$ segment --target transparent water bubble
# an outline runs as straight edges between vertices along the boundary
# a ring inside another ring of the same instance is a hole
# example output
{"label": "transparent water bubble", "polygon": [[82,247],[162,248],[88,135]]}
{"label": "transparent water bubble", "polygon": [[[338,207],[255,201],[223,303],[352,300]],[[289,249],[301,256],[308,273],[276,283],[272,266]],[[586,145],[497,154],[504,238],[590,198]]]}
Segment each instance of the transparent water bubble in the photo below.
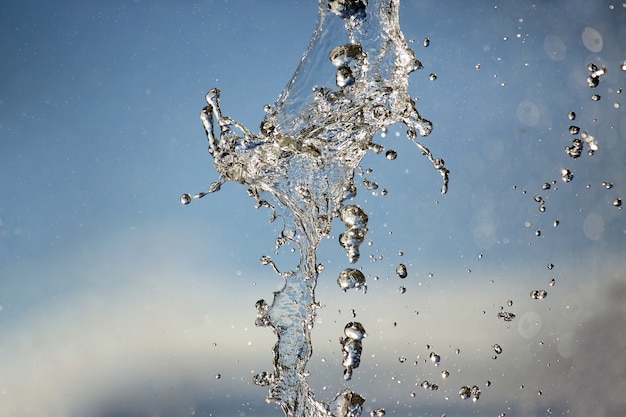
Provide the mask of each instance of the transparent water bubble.
{"label": "transparent water bubble", "polygon": [[423,41],[423,45],[424,47],[428,47],[430,44],[430,40],[429,38],[425,38]]}
{"label": "transparent water bubble", "polygon": [[613,183],[604,181],[603,180],[602,185],[605,189],[609,189],[613,188]]}
{"label": "transparent water bubble", "polygon": [[404,286],[400,286],[398,290],[399,293],[402,294],[406,293],[406,287]]}
{"label": "transparent water bubble", "polygon": [[612,203],[613,206],[619,208],[623,207],[622,206],[622,199],[620,198],[615,198]]}
{"label": "transparent water bubble", "polygon": [[548,283],[550,287],[552,287],[556,284],[556,280],[553,278],[551,279],[550,279],[549,283]]}
{"label": "transparent water bubble", "polygon": [[547,291],[543,290],[532,290],[530,293],[530,297],[533,299],[543,299],[547,297]]}
{"label": "transparent water bubble", "polygon": [[344,333],[346,337],[356,340],[361,340],[368,336],[362,324],[358,322],[349,322],[344,328]]}
{"label": "transparent water bubble", "polygon": [[180,195],[180,200],[181,204],[185,205],[189,204],[192,200],[192,198],[190,194],[185,194],[187,193]]}
{"label": "transparent water bubble", "polygon": [[403,279],[407,277],[408,274],[406,266],[403,264],[399,264],[396,268],[396,273],[399,277]]}
{"label": "transparent water bubble", "polygon": [[439,363],[441,360],[441,356],[434,352],[431,352],[429,356],[430,360],[434,363]]}
{"label": "transparent water bubble", "polygon": [[345,292],[350,289],[362,289],[365,293],[367,286],[366,279],[363,273],[359,270],[351,268],[347,268],[340,272],[339,276],[337,279],[337,283],[341,289]]}
{"label": "transparent water bubble", "polygon": [[546,267],[547,267],[548,270],[552,270],[554,268],[554,264],[552,263],[548,263]]}
{"label": "transparent water bubble", "polygon": [[397,153],[395,150],[391,150],[391,149],[387,151],[385,155],[386,159],[391,160],[395,160],[397,157]]}
{"label": "transparent water bubble", "polygon": [[568,114],[568,119],[572,121],[575,120],[576,116],[576,113],[574,111],[570,111]]}
{"label": "transparent water bubble", "polygon": [[503,351],[502,347],[498,344],[494,344],[492,347],[495,353],[497,354],[501,354]]}
{"label": "transparent water bubble", "polygon": [[447,370],[445,370],[441,372],[441,376],[444,380],[445,379],[449,376],[449,371]]}
{"label": "transparent water bubble", "polygon": [[620,67],[622,71],[626,71],[626,60],[625,60],[621,62],[621,66]]}
{"label": "transparent water bubble", "polygon": [[592,101],[599,101],[601,99],[601,95],[597,94],[593,94],[591,97]]}
{"label": "transparent water bubble", "polygon": [[569,128],[569,132],[571,135],[575,135],[579,133],[580,131],[580,127],[573,125],[572,124]]}
{"label": "transparent water bubble", "polygon": [[582,33],[582,40],[585,47],[591,52],[596,53],[600,52],[603,48],[603,38],[601,34],[595,29],[591,27],[585,27]]}
{"label": "transparent water bubble", "polygon": [[557,218],[558,219],[554,219],[553,223],[553,227],[556,227],[554,228],[558,227],[558,226],[560,223],[559,219]]}
{"label": "transparent water bubble", "polygon": [[437,79],[437,75],[435,73],[431,73],[429,76],[429,80],[431,81],[435,81]]}

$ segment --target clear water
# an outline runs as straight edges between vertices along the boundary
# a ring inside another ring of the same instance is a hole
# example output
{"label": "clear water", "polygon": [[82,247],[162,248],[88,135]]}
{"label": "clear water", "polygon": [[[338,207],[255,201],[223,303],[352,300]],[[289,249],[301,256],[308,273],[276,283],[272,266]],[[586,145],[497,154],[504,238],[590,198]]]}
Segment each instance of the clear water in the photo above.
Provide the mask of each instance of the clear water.
{"label": "clear water", "polygon": [[[284,225],[276,241],[277,249],[291,242],[299,251],[299,262],[290,269],[279,268],[269,256],[262,256],[261,263],[272,267],[284,280],[283,289],[275,292],[271,301],[258,300],[256,325],[271,328],[278,338],[273,350],[273,369],[253,375],[254,384],[269,388],[268,401],[279,404],[286,416],[357,416],[362,413],[366,396],[348,389],[338,391],[330,401],[318,400],[307,382],[307,365],[312,353],[312,332],[319,303],[315,296],[318,275],[323,268],[317,261],[317,250],[322,238],[330,235],[333,218],[343,223],[337,240],[353,267],[337,271],[338,291],[367,290],[366,277],[359,267],[361,246],[366,240],[369,219],[365,209],[352,201],[358,192],[354,174],[367,152],[382,154],[389,160],[397,159],[398,152],[373,142],[374,135],[393,124],[404,124],[407,136],[442,177],[441,194],[447,193],[450,173],[443,159],[434,155],[417,139],[431,134],[433,124],[421,115],[408,91],[409,75],[423,66],[408,46],[399,25],[397,1],[319,0],[319,24],[295,74],[273,105],[267,106],[258,133],[222,113],[219,89],[210,90],[200,116],[219,178],[205,192],[181,195],[181,203],[186,204],[217,191],[227,180],[245,185],[258,206],[273,209],[273,219]],[[368,323],[348,321],[340,340],[344,380],[350,381],[365,358],[362,354],[366,340]],[[535,337],[543,319],[535,312],[515,313],[511,299],[493,316],[508,328],[514,323],[523,338]],[[567,132],[569,144],[563,148],[571,163],[585,154],[592,157],[600,148],[595,138],[577,125],[571,124]],[[470,380],[456,386],[454,396],[463,400],[480,401],[481,387]],[[528,99],[518,106],[517,115],[524,125],[532,126],[537,123],[539,109]],[[602,82],[606,69],[589,63],[586,86],[594,90]],[[555,172],[565,184],[574,181],[574,168],[561,165]],[[410,275],[412,264],[396,263],[395,274],[400,280]],[[510,350],[495,342],[488,351],[493,361]],[[590,51],[598,45],[595,33],[583,32],[583,42]],[[534,288],[528,293],[531,300],[543,300],[549,295],[545,288]],[[429,391],[439,391],[439,385],[430,378],[421,380],[416,384]],[[432,350],[424,361],[435,367],[440,366],[442,355]],[[548,198],[537,193],[533,198],[541,213],[546,212]],[[557,180],[536,184],[541,191],[558,190]],[[379,189],[376,182],[363,179],[363,187],[369,191]],[[565,121],[575,124],[576,112],[562,114]],[[371,416],[385,416],[385,408],[371,408]],[[446,380],[451,372],[443,368],[439,374]],[[535,237],[542,237],[542,229],[533,227]],[[616,198],[611,205],[621,208],[621,198]],[[600,101],[600,94],[592,94],[590,101]],[[397,291],[403,295],[408,289],[402,284]],[[437,74],[431,73],[428,80],[437,81]],[[422,45],[427,48],[431,41],[426,37]],[[553,277],[547,285],[552,288],[556,282]],[[399,356],[400,364],[407,361],[406,356]],[[556,217],[552,223],[556,227],[561,223]],[[533,222],[525,221],[525,227],[530,228]]]}
{"label": "clear water", "polygon": [[[306,380],[306,367],[312,351],[311,333],[318,304],[315,299],[315,288],[320,266],[316,263],[316,251],[321,238],[330,234],[332,219],[339,217],[345,226],[338,239],[352,265],[359,262],[359,249],[367,233],[368,217],[360,206],[347,203],[356,195],[355,170],[367,152],[383,153],[384,147],[371,141],[375,133],[394,123],[404,123],[407,134],[443,178],[441,193],[447,192],[449,172],[441,158],[436,158],[416,137],[430,135],[432,123],[421,116],[407,91],[409,74],[423,67],[407,44],[399,27],[398,2],[349,0],[343,1],[324,0],[319,2],[319,24],[295,74],[274,105],[267,108],[258,134],[222,113],[219,89],[211,89],[206,96],[207,105],[199,115],[207,134],[209,149],[221,177],[205,191],[192,196],[198,198],[219,190],[224,182],[231,181],[246,185],[259,206],[273,207],[276,216],[284,221],[284,227],[277,240],[278,247],[290,241],[296,244],[300,252],[300,262],[291,270],[281,273],[268,256],[262,257],[261,262],[272,266],[286,280],[282,290],[275,292],[271,304],[261,299],[257,304],[257,325],[271,327],[278,339],[274,348],[274,369],[254,376],[255,384],[269,386],[268,400],[279,404],[287,416],[358,416],[365,398],[350,390],[340,391],[331,402],[322,402],[316,399]],[[345,380],[350,380],[361,360],[362,344],[366,333],[362,323],[350,322],[345,326],[345,337],[341,339]],[[338,284],[341,289],[366,288],[365,276],[359,270],[350,268],[339,273]],[[392,160],[398,155],[394,150],[386,150],[385,157]],[[185,193],[180,199],[183,204],[189,204],[193,197]]]}

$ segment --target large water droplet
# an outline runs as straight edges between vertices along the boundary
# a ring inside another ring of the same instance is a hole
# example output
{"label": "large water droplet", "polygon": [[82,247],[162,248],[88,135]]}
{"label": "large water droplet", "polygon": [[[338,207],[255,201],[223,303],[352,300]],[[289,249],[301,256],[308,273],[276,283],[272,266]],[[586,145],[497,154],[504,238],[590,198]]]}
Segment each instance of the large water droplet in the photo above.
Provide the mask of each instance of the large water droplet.
{"label": "large water droplet", "polygon": [[406,266],[403,264],[399,264],[396,268],[396,273],[399,277],[403,279],[407,277],[408,274]]}
{"label": "large water droplet", "polygon": [[361,289],[365,292],[367,287],[365,275],[359,270],[350,268],[347,268],[340,272],[337,282],[339,286],[344,292],[350,289]]}

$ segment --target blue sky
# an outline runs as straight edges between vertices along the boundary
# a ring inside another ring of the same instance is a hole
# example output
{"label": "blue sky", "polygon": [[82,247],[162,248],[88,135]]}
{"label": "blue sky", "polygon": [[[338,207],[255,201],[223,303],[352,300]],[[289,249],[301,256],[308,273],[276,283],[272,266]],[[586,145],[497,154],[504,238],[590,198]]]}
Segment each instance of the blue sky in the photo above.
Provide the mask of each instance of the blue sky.
{"label": "blue sky", "polygon": [[[223,112],[256,131],[266,103],[272,103],[291,77],[316,25],[316,2],[139,1],[27,3],[10,0],[0,4],[1,83],[0,88],[0,367],[0,416],[186,415],[195,410],[201,415],[277,415],[281,411],[263,401],[266,389],[251,385],[251,374],[271,367],[272,332],[254,327],[254,303],[280,287],[280,279],[257,260],[272,252],[277,229],[266,209],[255,210],[243,187],[227,183],[220,192],[184,207],[179,202],[180,193],[201,191],[217,178],[198,116],[209,88],[221,88]],[[353,308],[369,332],[364,359],[351,384],[368,399],[366,410],[381,406],[390,414],[437,415],[495,414],[527,415],[551,409],[582,416],[590,408],[615,415],[626,408],[617,395],[625,380],[616,350],[623,341],[624,249],[626,222],[612,200],[626,197],[626,92],[626,74],[619,66],[626,58],[626,8],[619,2],[558,1],[542,4],[483,1],[476,3],[404,0],[400,12],[403,31],[425,68],[411,75],[411,89],[421,113],[435,124],[425,143],[453,171],[448,195],[439,195],[440,177],[396,126],[376,141],[399,152],[396,161],[369,154],[362,164],[389,194],[375,196],[361,187],[357,201],[369,213],[371,246],[364,247],[361,263],[369,283],[368,294],[342,294],[335,282],[338,272],[349,265],[335,237],[322,242],[318,259],[327,266],[319,281],[317,297],[323,304],[314,333],[311,383],[322,400],[342,389],[339,338]],[[562,151],[573,139],[567,130],[574,123],[594,136],[601,146],[597,154],[573,160]],[[451,374],[435,393],[414,385],[441,371],[421,362],[428,354],[427,344],[438,351]],[[458,387],[488,380],[493,382],[476,405],[458,400]],[[608,68],[596,90],[586,86],[589,62]],[[584,396],[573,382],[603,372],[616,372],[610,380],[596,377]],[[518,315],[509,326],[495,318],[501,305]],[[393,274],[398,263],[406,263],[410,276],[402,281]],[[532,289],[548,289],[548,298],[537,302],[527,295]],[[574,181],[562,183],[559,171],[566,166],[574,172]],[[505,352],[493,361],[492,344],[501,343]],[[545,198],[546,212],[541,214],[533,196]],[[288,270],[292,258],[278,255],[279,265]],[[559,190],[541,190],[541,184],[554,180]],[[540,328],[531,338],[523,327],[530,323]],[[578,113],[575,122],[566,118],[570,109]],[[596,349],[606,350],[605,358],[597,358]]]}

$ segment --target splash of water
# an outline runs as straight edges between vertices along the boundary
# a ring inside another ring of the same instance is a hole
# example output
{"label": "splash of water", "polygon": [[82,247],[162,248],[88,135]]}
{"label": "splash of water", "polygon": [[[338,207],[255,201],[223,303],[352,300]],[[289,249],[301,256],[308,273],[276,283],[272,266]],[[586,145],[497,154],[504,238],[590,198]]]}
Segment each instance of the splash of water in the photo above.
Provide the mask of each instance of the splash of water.
{"label": "splash of water", "polygon": [[[317,304],[314,293],[319,270],[316,260],[316,249],[322,237],[329,234],[333,218],[340,217],[347,227],[338,238],[351,264],[359,260],[359,248],[367,232],[367,216],[360,206],[343,204],[357,194],[353,173],[368,150],[380,153],[385,149],[371,140],[378,130],[399,121],[407,126],[407,138],[413,141],[443,178],[442,193],[446,193],[449,172],[441,158],[436,158],[415,138],[430,135],[432,123],[421,117],[407,91],[409,74],[422,67],[405,40],[399,25],[397,0],[319,0],[318,26],[295,74],[260,124],[260,132],[256,135],[240,123],[222,114],[219,89],[214,88],[206,94],[207,106],[202,109],[200,117],[206,131],[210,153],[220,177],[208,189],[193,196],[199,198],[219,190],[224,181],[232,181],[247,185],[258,206],[270,206],[286,223],[277,240],[279,246],[291,240],[300,250],[299,265],[293,270],[280,273],[269,257],[263,263],[272,265],[285,281],[284,287],[275,293],[271,305],[264,300],[257,302],[257,326],[270,326],[278,337],[274,349],[274,370],[256,375],[253,380],[259,385],[269,386],[268,400],[279,404],[287,416],[359,416],[365,398],[349,390],[342,391],[330,402],[317,401],[306,380],[306,366],[312,352],[311,336]],[[357,322],[346,325],[346,336],[342,341],[346,380],[360,363],[361,343],[365,333],[361,324]],[[341,288],[366,288],[364,275],[345,270],[338,281]],[[182,204],[191,203],[192,197],[186,194],[181,197]],[[270,194],[273,206],[263,197]]]}

